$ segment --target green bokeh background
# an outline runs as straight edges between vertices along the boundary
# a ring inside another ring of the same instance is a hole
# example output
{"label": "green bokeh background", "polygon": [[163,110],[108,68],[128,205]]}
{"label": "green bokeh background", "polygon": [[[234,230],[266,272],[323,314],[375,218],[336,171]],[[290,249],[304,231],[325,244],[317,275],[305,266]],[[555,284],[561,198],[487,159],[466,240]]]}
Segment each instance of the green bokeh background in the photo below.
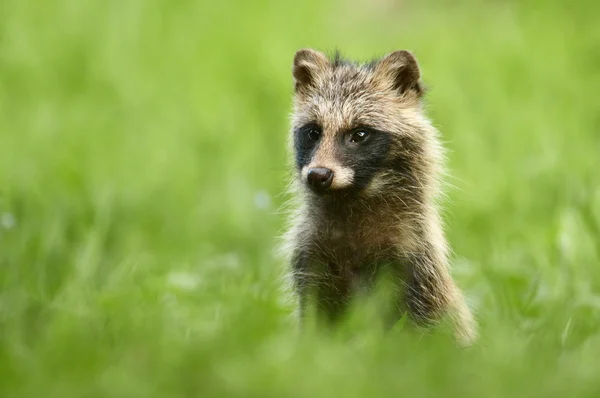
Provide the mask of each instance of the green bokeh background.
{"label": "green bokeh background", "polygon": [[[600,145],[600,6],[594,1],[420,1],[414,0],[284,1],[0,0],[0,397],[241,397],[495,396],[600,396]],[[339,49],[351,58],[366,59],[400,48],[415,52],[428,88],[427,108],[449,151],[450,187],[446,206],[447,234],[454,251],[453,274],[478,313],[482,337],[478,346],[464,351],[440,336],[420,336],[403,329],[383,336],[360,310],[344,329],[330,334],[312,330],[299,336],[281,289],[284,264],[273,252],[285,222],[285,191],[289,177],[286,148],[292,89],[291,64],[294,52],[300,48]]]}

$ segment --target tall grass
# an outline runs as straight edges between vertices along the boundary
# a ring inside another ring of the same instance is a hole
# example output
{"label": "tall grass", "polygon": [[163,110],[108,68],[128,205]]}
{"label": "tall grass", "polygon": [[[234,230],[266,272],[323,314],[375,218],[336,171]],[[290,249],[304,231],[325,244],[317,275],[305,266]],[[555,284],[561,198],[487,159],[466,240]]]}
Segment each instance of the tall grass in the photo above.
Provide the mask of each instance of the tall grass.
{"label": "tall grass", "polygon": [[[474,1],[469,2],[365,1],[306,2],[98,1],[56,0],[51,2],[8,0],[0,1],[0,397],[353,396],[558,396],[598,396],[600,355],[600,105],[600,27],[596,2]],[[440,336],[420,336],[402,329],[383,336],[359,316],[339,331],[298,333],[289,316],[293,310],[282,296],[280,276],[285,265],[272,254],[284,220],[280,212],[287,180],[286,149],[291,90],[291,62],[295,49],[308,46],[328,50],[336,47],[352,58],[367,58],[405,47],[417,54],[428,89],[428,110],[449,149],[450,189],[446,213],[455,276],[479,316],[482,337],[478,346],[464,351]]]}

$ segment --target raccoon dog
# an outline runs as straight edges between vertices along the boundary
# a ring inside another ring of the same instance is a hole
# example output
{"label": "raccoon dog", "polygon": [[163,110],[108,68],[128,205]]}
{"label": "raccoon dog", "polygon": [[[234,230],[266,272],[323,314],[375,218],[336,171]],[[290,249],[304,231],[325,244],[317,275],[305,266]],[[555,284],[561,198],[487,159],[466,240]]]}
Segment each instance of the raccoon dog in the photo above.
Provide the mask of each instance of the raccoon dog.
{"label": "raccoon dog", "polygon": [[452,280],[448,264],[448,250],[436,201],[439,194],[443,155],[437,132],[425,115],[422,104],[423,91],[419,67],[414,56],[409,51],[395,51],[373,62],[361,64],[345,60],[336,55],[331,59],[319,51],[304,48],[295,54],[292,71],[295,82],[291,143],[294,160],[294,194],[299,203],[291,221],[291,227],[286,236],[293,286],[298,298],[301,319],[312,301],[323,320],[336,320],[356,296],[373,288],[384,268],[394,287],[390,317],[392,322],[407,313],[416,325],[427,326],[448,318],[459,341],[467,345],[476,338],[475,323],[460,291]]}

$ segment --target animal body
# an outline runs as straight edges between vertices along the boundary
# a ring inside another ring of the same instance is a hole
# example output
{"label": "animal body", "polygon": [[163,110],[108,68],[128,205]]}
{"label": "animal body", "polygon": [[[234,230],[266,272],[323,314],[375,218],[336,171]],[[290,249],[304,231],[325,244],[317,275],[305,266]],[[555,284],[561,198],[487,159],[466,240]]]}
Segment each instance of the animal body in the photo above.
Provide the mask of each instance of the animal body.
{"label": "animal body", "polygon": [[292,282],[299,301],[300,317],[304,316],[309,302],[314,301],[320,317],[335,322],[357,295],[371,291],[384,271],[394,286],[390,317],[392,322],[407,312],[415,324],[426,326],[447,318],[451,320],[457,340],[468,345],[476,338],[475,323],[460,291],[451,278],[448,262],[448,250],[437,203],[443,171],[443,153],[436,130],[425,115],[422,102],[424,92],[416,59],[409,51],[396,51],[372,62],[358,63],[345,60],[336,54],[332,59],[317,50],[303,49],[295,54],[293,65],[295,88],[291,140],[294,164],[294,194],[299,203],[292,218],[286,241],[290,260]]}

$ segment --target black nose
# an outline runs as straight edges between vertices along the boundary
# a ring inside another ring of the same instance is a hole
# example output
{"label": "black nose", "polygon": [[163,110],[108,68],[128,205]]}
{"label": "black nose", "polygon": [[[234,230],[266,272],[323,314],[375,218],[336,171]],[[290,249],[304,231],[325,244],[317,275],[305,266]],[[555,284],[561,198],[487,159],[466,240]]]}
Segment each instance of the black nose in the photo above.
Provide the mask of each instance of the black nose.
{"label": "black nose", "polygon": [[307,175],[307,179],[310,186],[318,190],[324,190],[330,187],[333,180],[334,175],[333,171],[327,168],[310,168]]}

